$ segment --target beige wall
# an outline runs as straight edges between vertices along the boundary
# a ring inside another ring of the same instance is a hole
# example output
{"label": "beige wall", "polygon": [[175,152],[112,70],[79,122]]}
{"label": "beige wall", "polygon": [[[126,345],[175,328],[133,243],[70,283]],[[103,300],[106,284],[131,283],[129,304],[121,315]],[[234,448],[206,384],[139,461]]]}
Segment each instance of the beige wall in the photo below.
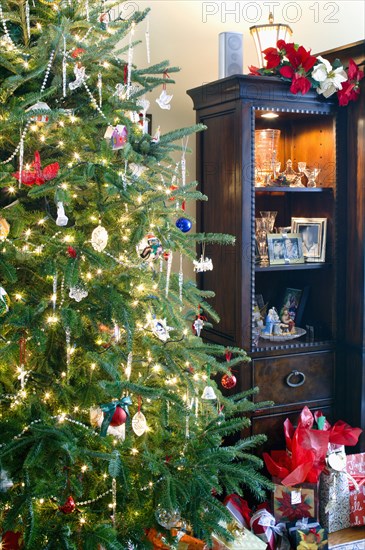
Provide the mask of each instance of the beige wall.
{"label": "beige wall", "polygon": [[[170,111],[162,111],[155,102],[158,92],[152,92],[148,98],[151,102],[150,112],[153,116],[153,126],[160,125],[162,133],[195,123],[195,116],[191,100],[186,94],[186,90],[218,78],[218,33],[230,31],[242,32],[244,39],[244,73],[248,73],[247,67],[252,64],[257,65],[257,59],[253,41],[249,32],[250,25],[267,23],[270,3],[273,6],[275,21],[290,24],[293,30],[293,39],[307,48],[311,48],[314,53],[364,39],[365,35],[365,0],[350,0],[331,2],[325,0],[315,1],[278,1],[274,2],[258,1],[225,2],[193,0],[137,0],[126,2],[124,10],[152,8],[149,17],[151,53],[151,62],[155,63],[163,59],[168,59],[170,63],[181,67],[181,72],[175,75],[176,84],[167,88],[174,94]],[[136,47],[134,60],[140,67],[147,64],[145,43]],[[146,20],[136,28],[135,38],[145,40]],[[195,162],[193,153],[188,160],[189,178],[195,180]],[[196,140],[192,137],[188,145],[194,148]]]}

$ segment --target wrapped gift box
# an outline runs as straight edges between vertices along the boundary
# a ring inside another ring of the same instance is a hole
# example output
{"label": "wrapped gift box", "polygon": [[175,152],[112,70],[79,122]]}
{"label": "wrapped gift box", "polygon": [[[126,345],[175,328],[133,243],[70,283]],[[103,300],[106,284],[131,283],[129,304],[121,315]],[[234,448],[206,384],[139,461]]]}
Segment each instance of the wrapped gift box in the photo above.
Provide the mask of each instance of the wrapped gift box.
{"label": "wrapped gift box", "polygon": [[314,518],[303,518],[294,522],[287,523],[287,532],[293,549],[300,550],[328,550],[328,533]]}
{"label": "wrapped gift box", "polygon": [[273,480],[275,487],[273,493],[273,504],[272,508],[277,522],[288,522],[307,517],[318,518],[318,483],[303,483],[297,486],[285,486],[281,484],[279,479],[274,477]]}
{"label": "wrapped gift box", "polygon": [[346,456],[346,469],[357,485],[356,488],[349,478],[350,492],[349,502],[350,512],[350,521],[349,519],[350,526],[354,526],[365,525],[365,453],[350,455]]}
{"label": "wrapped gift box", "polygon": [[235,537],[235,541],[227,541],[223,539],[215,533],[212,534],[212,550],[266,550],[267,544],[263,541],[257,537],[250,531],[244,527],[240,528],[234,527],[232,532]]}
{"label": "wrapped gift box", "polygon": [[327,529],[329,533],[350,527],[350,493],[348,477],[345,472],[333,472],[327,473],[323,472],[320,479],[319,494],[319,519],[322,526]]}

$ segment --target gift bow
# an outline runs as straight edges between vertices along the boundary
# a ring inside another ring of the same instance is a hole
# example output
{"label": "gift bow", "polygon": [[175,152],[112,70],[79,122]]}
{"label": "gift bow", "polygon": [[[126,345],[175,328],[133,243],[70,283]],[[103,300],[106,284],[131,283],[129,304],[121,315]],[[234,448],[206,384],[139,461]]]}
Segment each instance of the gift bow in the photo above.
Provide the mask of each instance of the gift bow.
{"label": "gift bow", "polygon": [[266,510],[261,510],[255,514],[252,518],[252,521],[255,517],[258,517],[260,511],[260,519],[258,520],[258,524],[264,527],[268,527],[273,530],[275,534],[282,536],[286,531],[286,527],[285,523],[278,523],[276,526],[276,521],[273,515],[271,514]]}
{"label": "gift bow", "polygon": [[127,415],[129,415],[128,405],[132,405],[131,397],[127,396],[123,398],[109,403],[100,405],[101,410],[103,411],[104,415],[103,421],[101,425],[100,435],[103,437],[107,435],[107,431],[111,422],[117,406],[119,406],[123,408]]}
{"label": "gift bow", "polygon": [[317,527],[321,527],[319,523],[314,521],[309,518],[303,518],[296,521],[295,526],[290,528],[290,531],[297,530],[304,530],[308,529],[309,530]]}

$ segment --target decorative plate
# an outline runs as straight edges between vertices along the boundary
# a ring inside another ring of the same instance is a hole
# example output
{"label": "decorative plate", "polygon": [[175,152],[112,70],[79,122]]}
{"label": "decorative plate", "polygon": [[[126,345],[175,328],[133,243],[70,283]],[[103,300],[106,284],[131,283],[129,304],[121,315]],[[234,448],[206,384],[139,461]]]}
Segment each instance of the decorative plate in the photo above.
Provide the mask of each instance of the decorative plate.
{"label": "decorative plate", "polygon": [[268,334],[261,332],[260,335],[261,338],[269,340],[278,342],[291,340],[302,336],[306,334],[306,330],[298,327],[295,327],[295,332],[293,333],[281,334],[278,335],[274,334]]}

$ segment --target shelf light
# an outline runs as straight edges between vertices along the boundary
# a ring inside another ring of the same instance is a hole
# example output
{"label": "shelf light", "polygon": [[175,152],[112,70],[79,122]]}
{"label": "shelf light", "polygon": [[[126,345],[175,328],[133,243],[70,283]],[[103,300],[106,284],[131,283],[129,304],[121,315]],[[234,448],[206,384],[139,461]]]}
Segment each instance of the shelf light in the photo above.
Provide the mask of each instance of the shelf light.
{"label": "shelf light", "polygon": [[267,119],[274,119],[279,117],[279,114],[272,112],[268,112],[260,115],[262,116],[260,117]]}

